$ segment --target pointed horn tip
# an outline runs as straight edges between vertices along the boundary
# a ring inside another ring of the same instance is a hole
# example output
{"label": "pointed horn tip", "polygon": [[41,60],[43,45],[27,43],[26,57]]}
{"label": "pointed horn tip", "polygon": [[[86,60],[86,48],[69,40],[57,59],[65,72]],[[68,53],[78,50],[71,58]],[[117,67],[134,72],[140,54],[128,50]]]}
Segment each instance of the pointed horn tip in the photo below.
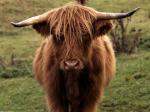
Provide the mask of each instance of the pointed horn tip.
{"label": "pointed horn tip", "polygon": [[26,25],[20,22],[11,22],[11,24],[15,27],[22,27],[26,26]]}
{"label": "pointed horn tip", "polygon": [[140,9],[140,7],[138,7],[134,9],[130,12],[129,11],[129,16],[131,16],[132,15]]}
{"label": "pointed horn tip", "polygon": [[17,23],[13,22],[10,23],[15,27],[19,27],[21,26]]}
{"label": "pointed horn tip", "polygon": [[137,11],[142,8],[138,7],[132,10]]}

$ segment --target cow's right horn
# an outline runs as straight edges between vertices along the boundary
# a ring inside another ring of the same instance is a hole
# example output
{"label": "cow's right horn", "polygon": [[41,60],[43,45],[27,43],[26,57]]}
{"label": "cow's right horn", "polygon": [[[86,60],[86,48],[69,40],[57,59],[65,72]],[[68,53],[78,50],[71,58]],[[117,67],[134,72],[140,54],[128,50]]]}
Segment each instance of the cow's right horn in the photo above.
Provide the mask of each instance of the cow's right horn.
{"label": "cow's right horn", "polygon": [[50,12],[46,12],[46,13],[36,16],[32,17],[22,21],[18,22],[11,22],[12,25],[16,27],[22,27],[32,25],[43,22],[44,21],[46,21]]}
{"label": "cow's right horn", "polygon": [[128,17],[132,15],[138,10],[141,8],[136,8],[131,11],[126,13],[111,13],[101,12],[97,12],[97,19],[107,20],[116,19],[120,19]]}

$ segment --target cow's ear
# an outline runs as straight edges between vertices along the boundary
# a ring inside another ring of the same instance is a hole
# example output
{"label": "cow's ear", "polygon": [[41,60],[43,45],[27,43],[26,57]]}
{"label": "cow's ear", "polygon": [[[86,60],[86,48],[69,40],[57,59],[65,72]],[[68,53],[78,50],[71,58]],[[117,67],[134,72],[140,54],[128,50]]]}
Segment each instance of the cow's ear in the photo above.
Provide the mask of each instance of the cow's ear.
{"label": "cow's ear", "polygon": [[94,32],[95,36],[100,36],[104,35],[109,32],[112,28],[112,24],[110,20],[97,20],[94,24],[94,29],[95,31]]}
{"label": "cow's ear", "polygon": [[43,21],[43,22],[32,25],[33,29],[34,29],[43,36],[46,37],[49,35],[50,35],[50,25],[46,22],[48,21]]}

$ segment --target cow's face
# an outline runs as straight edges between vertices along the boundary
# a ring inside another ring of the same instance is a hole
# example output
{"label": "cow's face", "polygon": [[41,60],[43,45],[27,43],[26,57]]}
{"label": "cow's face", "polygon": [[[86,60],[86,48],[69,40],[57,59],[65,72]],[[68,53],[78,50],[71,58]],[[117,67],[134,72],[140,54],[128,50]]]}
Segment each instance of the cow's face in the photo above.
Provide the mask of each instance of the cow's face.
{"label": "cow's face", "polygon": [[124,18],[129,16],[133,14],[137,9],[134,10],[128,13],[106,13],[95,11],[95,10],[88,7],[83,6],[79,5],[72,5],[70,4],[61,8],[55,9],[38,16],[33,17],[23,21],[16,23],[12,23],[13,25],[17,27],[21,27],[25,26],[32,25],[34,29],[42,35],[47,38],[51,38],[53,39],[49,39],[53,41],[53,46],[55,50],[54,54],[57,62],[60,66],[59,68],[63,70],[82,70],[88,63],[90,59],[90,55],[92,54],[91,50],[92,52],[91,44],[93,40],[101,37],[105,34],[110,30],[112,25],[111,26],[110,20],[113,19]]}
{"label": "cow's face", "polygon": [[[75,33],[71,31],[71,32],[68,31],[69,34],[70,32],[70,38],[69,36],[64,34],[58,35],[54,32],[52,34],[50,38],[53,38],[51,39],[53,42],[53,46],[55,50],[54,54],[58,64],[61,70],[79,70],[79,71],[83,69],[88,65],[90,60],[91,60],[92,50],[92,44],[93,40],[97,40],[95,39],[100,38],[102,37],[100,36],[104,34],[103,30],[106,32],[107,29],[108,31],[108,27],[111,28],[111,26],[110,21],[108,25],[106,26],[103,25],[103,29],[99,30],[101,29],[97,29],[98,27],[98,26],[94,28],[92,34],[91,34],[87,31],[83,31],[83,29],[79,28],[74,30],[78,30],[82,31],[80,35],[73,34]],[[100,25],[99,28],[101,27]]]}
{"label": "cow's face", "polygon": [[35,29],[40,33],[45,36],[46,34],[46,38],[51,38],[50,41],[52,41],[53,48],[55,49],[54,52],[53,51],[58,67],[62,70],[68,71],[75,70],[79,71],[85,68],[89,63],[90,58],[91,58],[92,51],[91,45],[93,41],[101,35],[103,35],[108,32],[111,28],[111,24],[109,20],[96,20],[96,14],[93,10],[86,8],[81,7],[83,6],[66,6],[66,7],[58,9],[53,11],[48,18],[47,22],[37,23],[39,24],[34,24],[33,27]]}
{"label": "cow's face", "polygon": [[[80,37],[76,37],[72,36],[71,38],[70,37],[66,37],[63,35],[62,35],[58,37],[57,35],[54,34],[53,33],[51,39],[52,37],[53,45],[55,50],[54,55],[55,53],[55,57],[58,63],[61,70],[81,70],[86,67],[86,64],[87,66],[89,60],[91,47],[92,37],[88,33],[86,34],[81,36],[80,38],[81,40],[76,39]],[[72,39],[70,40],[66,40],[69,39]],[[73,32],[72,33],[73,35]]]}
{"label": "cow's face", "polygon": [[[101,35],[103,35],[108,32],[111,28],[111,24],[109,20],[105,21],[103,20],[96,21],[96,14],[91,11],[92,10],[82,9],[81,7],[73,6],[75,7],[69,6],[68,6],[61,9],[56,10],[58,11],[53,12],[49,18],[49,22],[50,32],[52,36],[49,38],[52,38],[53,44],[55,50],[55,54],[54,52],[57,61],[59,65],[61,70],[81,70],[87,66],[89,62],[91,55],[90,57],[92,50],[91,45],[92,41]],[[35,27],[34,27],[35,29],[37,28]]]}

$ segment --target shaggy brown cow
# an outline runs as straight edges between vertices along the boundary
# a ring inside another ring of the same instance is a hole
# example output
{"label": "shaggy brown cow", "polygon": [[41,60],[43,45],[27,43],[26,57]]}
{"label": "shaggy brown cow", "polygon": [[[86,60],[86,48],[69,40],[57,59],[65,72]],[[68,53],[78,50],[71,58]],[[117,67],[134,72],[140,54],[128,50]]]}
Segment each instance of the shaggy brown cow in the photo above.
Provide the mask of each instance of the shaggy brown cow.
{"label": "shaggy brown cow", "polygon": [[[112,28],[111,19],[125,18],[133,14],[137,9],[134,10],[128,13],[107,13],[95,11],[94,9],[78,4],[69,4],[59,8],[54,9],[41,15],[34,17],[28,19],[17,23],[11,23],[17,27],[21,27],[25,26],[32,25],[35,30],[45,37],[39,49],[37,50],[35,60],[34,58],[33,66],[36,78],[42,87],[43,87],[47,97],[49,111],[52,112],[96,112],[96,107],[97,103],[101,100],[103,95],[104,89],[108,84],[114,75],[115,71],[115,60],[114,51],[111,43],[109,39],[105,34]],[[77,0],[81,3],[85,3],[85,0]]]}

